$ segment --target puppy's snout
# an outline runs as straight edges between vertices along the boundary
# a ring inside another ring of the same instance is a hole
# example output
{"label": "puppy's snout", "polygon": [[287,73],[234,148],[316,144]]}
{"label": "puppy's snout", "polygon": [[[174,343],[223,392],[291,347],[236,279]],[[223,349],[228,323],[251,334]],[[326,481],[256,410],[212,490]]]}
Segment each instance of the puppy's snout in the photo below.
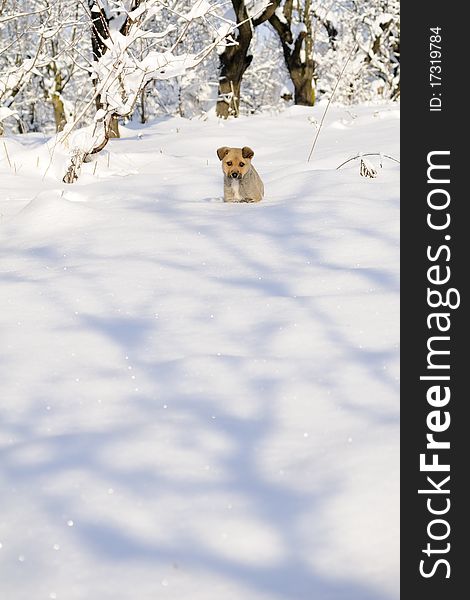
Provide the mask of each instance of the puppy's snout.
{"label": "puppy's snout", "polygon": [[234,172],[236,171],[232,172],[231,177],[235,179],[239,177],[239,176],[238,172]]}

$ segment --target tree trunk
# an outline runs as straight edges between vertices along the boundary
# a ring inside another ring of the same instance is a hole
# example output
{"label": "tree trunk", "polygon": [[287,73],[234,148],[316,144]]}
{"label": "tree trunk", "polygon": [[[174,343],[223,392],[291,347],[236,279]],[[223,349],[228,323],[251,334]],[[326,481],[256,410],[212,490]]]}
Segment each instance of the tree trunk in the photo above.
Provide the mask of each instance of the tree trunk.
{"label": "tree trunk", "polygon": [[313,59],[313,35],[310,10],[310,1],[306,0],[301,16],[301,22],[305,25],[305,29],[301,30],[295,39],[292,30],[292,23],[293,1],[286,2],[282,20],[275,12],[268,20],[280,38],[286,66],[294,88],[294,101],[296,105],[314,106],[315,100],[314,79],[315,63]]}
{"label": "tree trunk", "polygon": [[248,15],[244,0],[232,0],[233,7],[237,18],[238,27],[236,34],[237,45],[227,45],[224,51],[220,56],[220,68],[218,98],[216,109],[216,113],[218,117],[227,118],[230,116],[238,116],[240,103],[240,93],[241,81],[244,73],[252,61],[252,56],[248,55],[249,48],[253,34],[251,24],[247,21]]}
{"label": "tree trunk", "polygon": [[[110,24],[106,14],[101,5],[94,0],[88,0],[88,4],[92,15],[92,32],[91,36],[93,57],[96,62],[103,56],[107,49],[105,41],[109,36]],[[109,129],[109,139],[120,138],[118,115],[113,115]],[[121,35],[126,35],[129,23],[127,18],[120,30]],[[96,105],[98,110],[102,107],[101,98],[97,94],[96,101]],[[132,10],[139,5],[140,0],[134,0],[132,6]]]}
{"label": "tree trunk", "polygon": [[51,101],[53,106],[55,123],[56,127],[56,132],[62,131],[67,121],[66,120],[65,110],[64,106],[63,101],[59,93],[54,92],[51,97]]}
{"label": "tree trunk", "polygon": [[[295,90],[294,100],[296,105],[313,106],[315,101],[313,81],[314,71],[314,62],[309,53],[311,40],[305,32],[302,31],[295,42],[293,51],[286,47],[285,51],[286,65]],[[302,62],[301,57],[302,51],[305,55]]]}
{"label": "tree trunk", "polygon": [[302,74],[300,77],[292,76],[292,80],[294,87],[294,101],[296,105],[313,106],[315,101],[315,93],[312,81],[313,79],[313,73],[311,74]]}
{"label": "tree trunk", "polygon": [[141,124],[145,124],[147,119],[146,118],[146,95],[145,86],[144,88],[141,92],[140,97],[140,122]]}
{"label": "tree trunk", "polygon": [[63,178],[63,183],[73,183],[78,179],[83,162],[87,162],[92,154],[99,153],[107,144],[112,135],[113,120],[115,117],[111,114],[102,124],[102,137],[100,141],[98,137],[94,141],[97,145],[87,150],[79,148],[74,149],[72,152],[67,170]]}
{"label": "tree trunk", "polygon": [[111,139],[120,138],[119,123],[118,117],[115,115],[113,115],[110,123],[109,130],[109,139]]}
{"label": "tree trunk", "polygon": [[[243,75],[251,62],[252,56],[238,56],[235,60],[233,59],[228,64],[224,64],[221,56],[222,67],[220,75],[219,88],[219,99],[216,108],[216,113],[218,117],[227,118],[231,116],[239,117],[240,97],[241,83]],[[243,59],[243,63],[239,62]]]}

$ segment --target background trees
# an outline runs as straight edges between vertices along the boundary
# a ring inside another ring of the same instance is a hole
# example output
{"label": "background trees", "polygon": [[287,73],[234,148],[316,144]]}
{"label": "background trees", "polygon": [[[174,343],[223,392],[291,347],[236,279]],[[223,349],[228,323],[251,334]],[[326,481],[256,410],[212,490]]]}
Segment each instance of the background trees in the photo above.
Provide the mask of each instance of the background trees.
{"label": "background trees", "polygon": [[146,119],[163,114],[177,114],[188,117],[202,116],[215,106],[217,115],[225,118],[270,109],[277,110],[288,102],[312,106],[319,97],[331,94],[345,60],[351,54],[351,60],[338,88],[336,100],[346,103],[400,98],[399,58],[400,32],[398,0],[339,0],[325,4],[309,0],[187,0],[0,0],[0,132],[22,133],[28,131],[59,132],[65,129],[109,121],[108,135],[118,135],[117,119]]}
{"label": "background trees", "polygon": [[225,118],[229,116],[238,116],[240,105],[240,94],[242,77],[252,61],[253,55],[249,52],[255,28],[264,23],[272,17],[280,4],[279,0],[263,3],[246,0],[232,0],[232,5],[236,20],[237,26],[233,35],[226,38],[223,50],[220,54],[220,68],[218,98],[216,110],[217,116]]}

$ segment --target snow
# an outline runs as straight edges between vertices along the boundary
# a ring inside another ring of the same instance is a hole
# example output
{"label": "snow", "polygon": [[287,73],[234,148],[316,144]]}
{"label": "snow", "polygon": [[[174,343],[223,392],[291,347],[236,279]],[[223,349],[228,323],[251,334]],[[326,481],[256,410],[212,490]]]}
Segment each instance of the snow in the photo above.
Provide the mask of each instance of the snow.
{"label": "snow", "polygon": [[247,8],[248,14],[251,18],[255,18],[259,17],[270,4],[270,0],[250,0],[247,4]]}
{"label": "snow", "polygon": [[191,20],[204,17],[208,13],[212,11],[214,7],[206,0],[196,0],[193,6],[190,11],[186,17],[188,21]]}
{"label": "snow", "polygon": [[0,106],[0,122],[11,116],[14,116],[18,113],[16,113],[7,107],[4,107]]}
{"label": "snow", "polygon": [[[40,133],[6,138],[0,147],[0,196],[2,271],[2,426],[0,433],[2,508],[0,518],[0,597],[12,599],[191,600],[389,600],[398,598],[398,164],[370,157],[378,173],[375,179],[359,177],[359,160],[335,167],[358,153],[378,152],[398,157],[398,112],[396,105],[331,107],[310,163],[305,162],[325,104],[313,108],[293,107],[278,115],[263,115],[220,123],[211,114],[206,121],[166,117],[144,126],[130,125],[93,162],[84,164],[77,184],[62,185],[59,171],[46,169],[50,147]],[[221,167],[215,151],[222,145],[251,146],[255,152],[253,162],[265,182],[266,198],[259,204],[223,204]]]}
{"label": "snow", "polygon": [[296,40],[302,32],[303,33],[307,33],[307,28],[305,23],[304,22],[300,22],[298,23],[294,23],[292,26],[292,31],[293,39]]}
{"label": "snow", "polygon": [[280,6],[276,8],[275,13],[275,14],[281,23],[287,24],[288,23],[283,11],[283,10]]}

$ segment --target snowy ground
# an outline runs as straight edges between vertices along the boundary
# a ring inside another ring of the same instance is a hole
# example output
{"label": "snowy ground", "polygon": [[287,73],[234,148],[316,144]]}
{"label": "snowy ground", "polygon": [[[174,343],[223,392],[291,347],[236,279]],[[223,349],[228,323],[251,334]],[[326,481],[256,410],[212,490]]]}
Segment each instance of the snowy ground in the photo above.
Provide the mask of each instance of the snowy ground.
{"label": "snowy ground", "polygon": [[[290,109],[281,115],[244,118],[225,123],[167,118],[141,128],[128,127],[71,187],[61,183],[50,166],[44,138],[37,134],[0,141],[2,404],[0,443],[0,598],[7,600],[374,600],[398,599],[398,164],[386,160],[376,179],[360,178],[358,160],[336,172],[335,167],[359,151],[398,154],[398,111],[396,106],[331,108],[311,162],[305,160],[323,107]],[[215,151],[221,145],[250,145],[255,151],[254,164],[266,183],[267,198],[258,205],[221,203],[222,173]]]}

